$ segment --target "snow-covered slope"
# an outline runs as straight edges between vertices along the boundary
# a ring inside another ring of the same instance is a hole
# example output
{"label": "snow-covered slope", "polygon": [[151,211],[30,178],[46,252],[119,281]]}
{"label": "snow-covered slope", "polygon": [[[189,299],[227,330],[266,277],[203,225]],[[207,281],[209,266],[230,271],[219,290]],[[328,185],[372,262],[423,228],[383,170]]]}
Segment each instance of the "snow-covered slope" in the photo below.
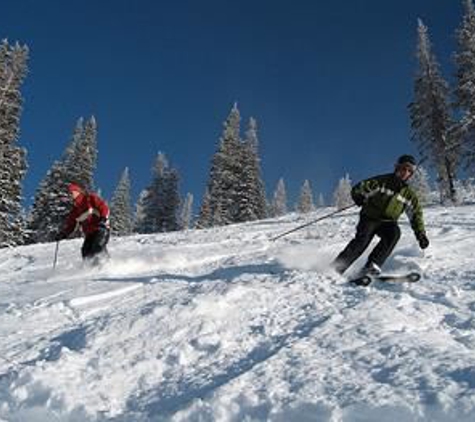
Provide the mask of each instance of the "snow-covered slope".
{"label": "snow-covered slope", "polygon": [[418,284],[376,284],[366,288],[354,287],[328,269],[328,263],[352,237],[357,216],[353,211],[324,221],[273,243],[269,238],[332,210],[323,210],[304,218],[291,215],[281,219],[195,232],[113,239],[110,245],[112,260],[100,269],[83,268],[79,256],[80,240],[61,242],[57,271],[52,271],[55,243],[3,250],[0,262],[0,420],[9,421],[242,421],[472,421],[475,408],[475,206],[426,209],[426,219],[431,245],[424,255],[419,251],[407,222],[402,221],[403,237],[387,265],[387,271],[422,270],[424,277]]}

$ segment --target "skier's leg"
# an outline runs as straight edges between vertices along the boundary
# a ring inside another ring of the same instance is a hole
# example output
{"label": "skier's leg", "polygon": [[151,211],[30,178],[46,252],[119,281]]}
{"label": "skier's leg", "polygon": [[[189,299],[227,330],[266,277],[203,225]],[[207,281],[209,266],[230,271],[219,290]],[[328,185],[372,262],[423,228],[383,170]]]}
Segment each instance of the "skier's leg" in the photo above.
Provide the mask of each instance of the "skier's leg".
{"label": "skier's leg", "polygon": [[342,275],[359,256],[363,253],[370,243],[380,223],[377,221],[368,219],[362,216],[357,226],[355,238],[353,238],[341,253],[337,256],[332,265],[334,269]]}
{"label": "skier's leg", "polygon": [[85,259],[89,258],[91,256],[93,244],[93,236],[91,235],[86,235],[81,250],[82,258]]}
{"label": "skier's leg", "polygon": [[100,253],[102,258],[101,259],[109,260],[110,259],[110,255],[107,248],[107,245],[110,239],[110,230],[106,230],[101,233],[101,237],[98,241],[100,249],[99,253]]}
{"label": "skier's leg", "polygon": [[98,230],[91,235],[91,243],[90,254],[89,254],[91,258],[96,256],[104,252],[107,253],[106,246],[109,240],[110,235],[108,230]]}
{"label": "skier's leg", "polygon": [[381,239],[380,240],[374,249],[370,254],[368,258],[368,263],[374,263],[378,266],[381,267],[392,252],[400,238],[401,232],[399,227],[396,222],[384,222],[379,228],[376,233]]}

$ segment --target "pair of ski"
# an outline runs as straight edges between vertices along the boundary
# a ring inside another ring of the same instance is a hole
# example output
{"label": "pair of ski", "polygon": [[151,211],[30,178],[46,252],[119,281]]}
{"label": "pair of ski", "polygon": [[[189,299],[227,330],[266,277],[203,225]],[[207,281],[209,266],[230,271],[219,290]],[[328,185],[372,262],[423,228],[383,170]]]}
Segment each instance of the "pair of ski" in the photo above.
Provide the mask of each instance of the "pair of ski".
{"label": "pair of ski", "polygon": [[350,283],[355,285],[362,286],[367,286],[374,282],[386,282],[391,283],[393,282],[398,283],[402,282],[415,283],[421,279],[421,274],[417,272],[410,272],[406,274],[392,275],[381,274],[377,275],[366,274],[349,280]]}

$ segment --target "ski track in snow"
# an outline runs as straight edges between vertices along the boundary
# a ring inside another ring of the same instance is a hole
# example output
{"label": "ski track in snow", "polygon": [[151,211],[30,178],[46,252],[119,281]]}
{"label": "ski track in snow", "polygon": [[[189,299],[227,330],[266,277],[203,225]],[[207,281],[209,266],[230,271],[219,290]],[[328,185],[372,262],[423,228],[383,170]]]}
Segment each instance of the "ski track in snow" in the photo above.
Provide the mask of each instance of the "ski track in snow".
{"label": "ski track in snow", "polygon": [[[57,269],[51,270],[55,244],[34,245],[4,251],[0,267],[0,420],[11,421],[225,421],[258,420],[287,421],[472,421],[475,410],[475,272],[473,265],[475,206],[449,208],[433,207],[425,211],[431,247],[423,254],[419,251],[407,222],[402,220],[403,238],[386,266],[387,272],[422,271],[423,280],[415,284],[376,284],[366,288],[356,288],[328,269],[328,264],[354,234],[357,212],[346,212],[271,243],[269,239],[332,210],[327,209],[305,216],[289,215],[282,218],[208,230],[113,239],[110,245],[112,260],[98,269],[83,267],[78,255],[80,239],[61,243]],[[349,273],[364,262],[363,256]]]}

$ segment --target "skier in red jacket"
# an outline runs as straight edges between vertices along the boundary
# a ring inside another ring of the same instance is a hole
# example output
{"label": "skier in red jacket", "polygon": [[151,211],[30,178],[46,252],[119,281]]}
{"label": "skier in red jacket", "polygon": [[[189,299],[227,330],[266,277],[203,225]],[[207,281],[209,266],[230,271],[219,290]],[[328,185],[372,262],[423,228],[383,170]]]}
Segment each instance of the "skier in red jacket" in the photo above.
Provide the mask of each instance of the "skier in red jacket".
{"label": "skier in red jacket", "polygon": [[63,228],[56,237],[57,241],[66,239],[79,225],[84,233],[85,239],[81,249],[83,259],[89,259],[94,257],[103,252],[107,252],[106,247],[109,240],[110,231],[109,222],[109,209],[105,201],[96,194],[87,192],[78,185],[71,182],[68,186],[68,190],[73,200],[73,206]]}

